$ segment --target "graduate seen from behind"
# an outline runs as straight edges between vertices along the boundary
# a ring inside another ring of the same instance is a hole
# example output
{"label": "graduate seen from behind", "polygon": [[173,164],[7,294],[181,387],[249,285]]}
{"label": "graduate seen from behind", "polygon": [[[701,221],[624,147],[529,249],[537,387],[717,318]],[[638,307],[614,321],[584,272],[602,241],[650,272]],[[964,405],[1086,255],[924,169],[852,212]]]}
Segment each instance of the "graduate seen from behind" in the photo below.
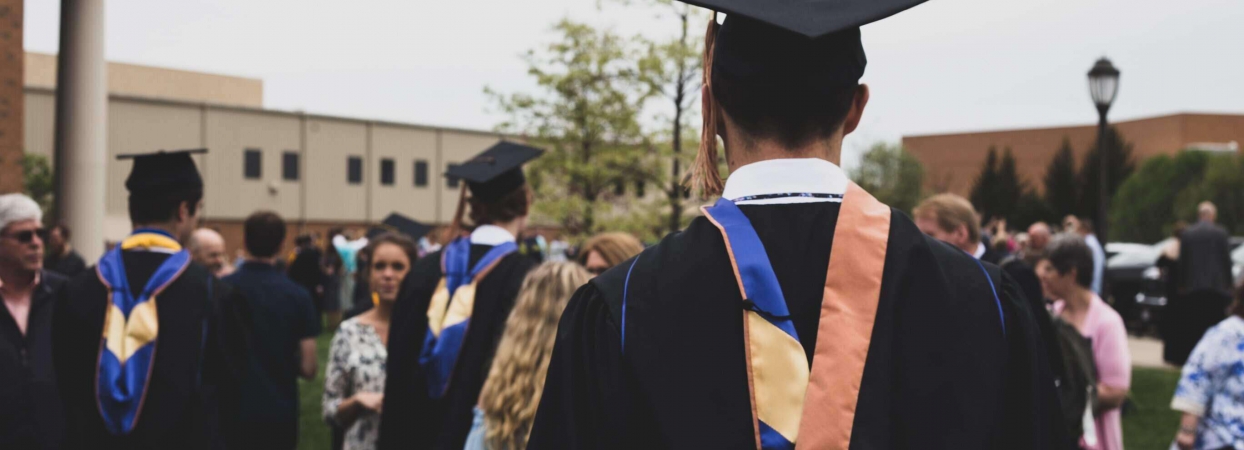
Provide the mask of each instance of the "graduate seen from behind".
{"label": "graduate seen from behind", "polygon": [[124,185],[129,191],[129,214],[135,230],[99,260],[97,265],[69,281],[61,292],[53,326],[54,360],[67,417],[67,448],[118,449],[192,449],[229,447],[230,430],[224,417],[233,417],[237,380],[246,355],[245,334],[239,326],[243,308],[225,286],[201,265],[192,263],[190,254],[183,246],[198,223],[202,207],[203,183],[191,156],[195,151],[163,152],[119,157],[133,160],[133,169]]}
{"label": "graduate seen from behind", "polygon": [[[880,203],[850,180],[838,165],[843,137],[859,125],[871,91],[859,82],[866,64],[858,27],[915,5],[919,0],[776,1],[706,0],[691,3],[728,13],[723,24],[709,23],[702,95],[704,134],[695,170],[699,189],[723,196],[683,232],[672,234],[631,261],[602,274],[577,292],[563,315],[528,448],[895,449],[1047,449],[1061,426],[1053,382],[1030,308],[997,268],[923,234],[907,216]],[[730,176],[723,188],[717,174],[715,138],[722,137]]]}
{"label": "graduate seen from behind", "polygon": [[[386,384],[380,441],[380,449],[427,448],[461,450],[472,424],[473,412],[504,326],[526,275],[536,263],[517,252],[516,236],[524,229],[533,196],[522,172],[522,164],[541,155],[541,150],[503,141],[445,174],[467,181],[450,232],[454,239],[441,250],[418,260],[403,286],[402,295],[394,309],[387,379],[403,381]],[[467,235],[457,235],[467,205],[473,230]]]}

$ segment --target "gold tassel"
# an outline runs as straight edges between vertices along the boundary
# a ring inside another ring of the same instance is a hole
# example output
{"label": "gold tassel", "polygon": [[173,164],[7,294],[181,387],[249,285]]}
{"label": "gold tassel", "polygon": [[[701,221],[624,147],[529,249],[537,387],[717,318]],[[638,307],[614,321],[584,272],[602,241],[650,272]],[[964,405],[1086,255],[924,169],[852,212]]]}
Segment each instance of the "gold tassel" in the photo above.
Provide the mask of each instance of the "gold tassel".
{"label": "gold tassel", "polygon": [[706,32],[703,62],[703,85],[710,87],[706,93],[705,105],[702,114],[703,120],[700,147],[693,166],[691,185],[700,191],[702,195],[709,197],[719,195],[724,187],[718,169],[717,134],[717,110],[711,87],[711,73],[715,40],[718,29],[717,13],[713,12]]}

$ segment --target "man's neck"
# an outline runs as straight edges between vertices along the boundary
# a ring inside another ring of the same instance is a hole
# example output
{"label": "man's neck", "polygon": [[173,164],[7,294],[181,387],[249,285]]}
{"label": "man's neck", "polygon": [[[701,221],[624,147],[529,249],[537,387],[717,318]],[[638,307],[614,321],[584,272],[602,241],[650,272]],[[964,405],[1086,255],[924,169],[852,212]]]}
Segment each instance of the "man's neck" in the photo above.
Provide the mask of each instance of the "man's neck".
{"label": "man's neck", "polygon": [[3,285],[4,289],[10,291],[24,291],[29,289],[33,286],[36,276],[36,272],[18,268],[4,267],[0,267],[0,285]]}
{"label": "man's neck", "polygon": [[265,264],[270,265],[275,265],[279,257],[274,255],[274,256],[266,258],[252,257],[246,259],[246,262],[253,263]]}
{"label": "man's neck", "polygon": [[[778,159],[813,158],[825,160],[836,165],[840,165],[841,157],[841,135],[833,138],[821,140],[816,140],[806,145],[796,148],[784,147],[773,141],[768,140],[749,142],[750,145],[734,145],[727,144],[727,166],[731,172],[746,165],[761,161]],[[744,139],[732,139],[732,141],[743,144]]]}
{"label": "man's neck", "polygon": [[71,244],[67,243],[65,243],[62,251],[60,252],[60,256],[63,257],[67,256],[72,252],[72,248]]}
{"label": "man's neck", "polygon": [[516,219],[509,222],[501,223],[494,223],[489,225],[501,228],[508,232],[513,236],[518,237],[520,230],[520,219]]}
{"label": "man's neck", "polygon": [[163,231],[176,238],[176,227],[169,223],[161,223],[157,224],[134,224],[134,230],[145,229],[152,229],[156,230]]}

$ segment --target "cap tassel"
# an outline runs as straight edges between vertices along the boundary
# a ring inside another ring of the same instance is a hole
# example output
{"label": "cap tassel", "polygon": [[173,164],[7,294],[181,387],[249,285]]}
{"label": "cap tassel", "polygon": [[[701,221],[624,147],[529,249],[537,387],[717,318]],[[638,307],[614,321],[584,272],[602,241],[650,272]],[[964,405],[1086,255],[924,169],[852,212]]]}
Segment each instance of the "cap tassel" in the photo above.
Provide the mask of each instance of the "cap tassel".
{"label": "cap tassel", "polygon": [[463,181],[460,191],[460,196],[454,218],[450,226],[445,232],[442,240],[447,243],[451,242],[461,234],[462,230],[462,222],[465,211],[467,195],[467,185]]}
{"label": "cap tassel", "polygon": [[711,92],[712,67],[715,39],[719,26],[717,22],[717,13],[713,12],[706,32],[703,62],[703,85],[710,87],[705,95],[701,138],[699,150],[694,164],[691,184],[705,196],[712,196],[719,195],[724,187],[718,169],[717,134],[717,108]]}

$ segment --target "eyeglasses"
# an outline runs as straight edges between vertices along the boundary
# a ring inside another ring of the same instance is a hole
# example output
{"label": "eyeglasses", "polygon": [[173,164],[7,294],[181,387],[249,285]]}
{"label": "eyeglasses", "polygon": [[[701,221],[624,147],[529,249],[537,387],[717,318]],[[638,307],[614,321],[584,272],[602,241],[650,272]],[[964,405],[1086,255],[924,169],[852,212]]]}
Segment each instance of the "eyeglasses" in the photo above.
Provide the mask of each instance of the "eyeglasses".
{"label": "eyeglasses", "polygon": [[0,237],[12,238],[23,244],[28,244],[32,242],[34,237],[38,236],[42,242],[48,240],[48,230],[41,228],[37,229],[31,230],[26,230],[8,234]]}

